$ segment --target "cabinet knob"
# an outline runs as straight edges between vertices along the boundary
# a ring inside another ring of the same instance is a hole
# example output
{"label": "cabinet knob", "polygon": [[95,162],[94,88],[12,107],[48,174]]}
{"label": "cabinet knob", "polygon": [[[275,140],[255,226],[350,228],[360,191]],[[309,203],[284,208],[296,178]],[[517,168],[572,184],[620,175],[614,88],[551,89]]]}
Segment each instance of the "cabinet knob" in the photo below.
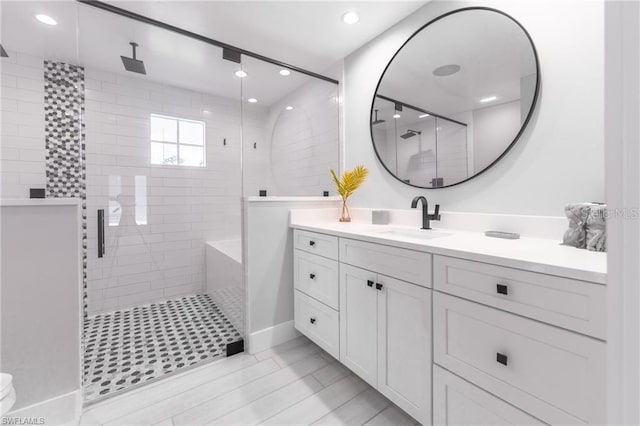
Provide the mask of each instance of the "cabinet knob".
{"label": "cabinet knob", "polygon": [[508,362],[508,358],[507,355],[499,353],[497,353],[496,356],[496,361],[501,364],[507,366]]}
{"label": "cabinet knob", "polygon": [[374,283],[372,280],[367,280],[367,284],[369,287],[373,287]]}
{"label": "cabinet knob", "polygon": [[378,290],[382,290],[383,286],[383,284],[377,283],[376,284],[376,289]]}
{"label": "cabinet knob", "polygon": [[315,280],[316,275],[312,273],[309,275],[309,278],[313,280],[314,278]]}
{"label": "cabinet knob", "polygon": [[316,244],[315,241],[311,240],[310,242],[309,240],[309,245],[313,247]]}
{"label": "cabinet knob", "polygon": [[508,295],[508,286],[504,284],[497,284],[496,286],[496,290],[498,294]]}
{"label": "cabinet knob", "polygon": [[316,322],[316,318],[311,317],[310,319],[310,323],[313,324]]}

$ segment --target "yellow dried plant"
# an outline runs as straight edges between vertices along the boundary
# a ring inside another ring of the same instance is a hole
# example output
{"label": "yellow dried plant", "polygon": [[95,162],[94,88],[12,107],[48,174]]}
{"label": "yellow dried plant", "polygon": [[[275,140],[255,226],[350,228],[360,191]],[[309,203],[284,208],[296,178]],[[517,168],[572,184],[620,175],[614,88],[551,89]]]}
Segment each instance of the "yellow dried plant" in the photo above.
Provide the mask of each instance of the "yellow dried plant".
{"label": "yellow dried plant", "polygon": [[369,171],[362,165],[358,165],[352,170],[343,172],[343,173],[340,179],[334,170],[330,169],[331,176],[336,186],[336,191],[341,197],[343,202],[342,211],[342,217],[339,219],[344,222],[349,222],[350,219],[346,203],[348,198],[352,195],[355,190],[359,188],[366,179]]}

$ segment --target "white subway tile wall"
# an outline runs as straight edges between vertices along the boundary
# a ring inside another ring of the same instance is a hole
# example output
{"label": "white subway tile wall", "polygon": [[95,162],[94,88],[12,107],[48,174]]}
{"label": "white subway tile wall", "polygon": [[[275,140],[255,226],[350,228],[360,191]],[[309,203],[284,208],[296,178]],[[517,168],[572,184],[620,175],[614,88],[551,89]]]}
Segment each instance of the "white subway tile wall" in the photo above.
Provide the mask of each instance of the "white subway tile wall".
{"label": "white subway tile wall", "polygon": [[[240,121],[240,100],[226,99],[149,81],[143,78],[124,76],[86,68],[86,121],[88,240],[88,308],[90,314],[143,304],[177,296],[203,292],[205,280],[205,241],[239,238],[241,214]],[[166,165],[151,165],[150,138],[150,114],[159,114],[206,122],[206,167],[190,167]],[[97,209],[105,209],[106,223],[106,255],[102,258],[97,257]]]}
{"label": "white subway tile wall", "polygon": [[29,198],[29,188],[45,188],[45,156],[44,97],[44,82],[43,59],[21,53],[8,51],[9,57],[0,60],[0,113],[1,117],[0,124],[1,141],[0,146],[0,197],[5,198]]}
{"label": "white subway tile wall", "polygon": [[[307,82],[268,108],[264,110],[263,123],[252,125],[245,120],[243,130],[245,137],[244,158],[245,170],[245,195],[258,195],[259,189],[268,189],[268,195],[297,196],[322,196],[324,191],[333,192],[333,184],[330,177],[329,168],[339,169],[339,101],[337,85],[312,78]],[[254,111],[256,106],[245,106],[244,111]],[[254,141],[258,141],[257,147],[252,146]]]}

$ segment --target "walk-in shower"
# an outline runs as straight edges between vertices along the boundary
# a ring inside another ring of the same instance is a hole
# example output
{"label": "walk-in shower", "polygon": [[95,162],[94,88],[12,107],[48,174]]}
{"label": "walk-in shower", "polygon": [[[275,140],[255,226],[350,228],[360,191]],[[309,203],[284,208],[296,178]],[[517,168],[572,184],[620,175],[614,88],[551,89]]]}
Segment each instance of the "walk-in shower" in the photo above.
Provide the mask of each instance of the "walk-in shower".
{"label": "walk-in shower", "polygon": [[244,288],[242,210],[243,197],[258,195],[264,190],[270,195],[321,195],[327,188],[329,167],[338,168],[338,94],[336,81],[202,36],[97,2],[4,2],[3,17],[30,22],[36,7],[57,18],[56,33],[34,27],[28,44],[17,25],[2,27],[2,44],[13,62],[3,64],[2,73],[26,86],[1,92],[3,105],[20,105],[22,115],[32,114],[39,128],[22,127],[24,143],[39,147],[43,159],[25,161],[24,171],[15,171],[15,182],[29,182],[29,187],[17,186],[15,197],[25,197],[30,187],[45,188],[47,197],[74,197],[82,199],[84,354],[83,381],[85,402],[93,402],[198,364],[242,351],[245,336],[246,298]]}

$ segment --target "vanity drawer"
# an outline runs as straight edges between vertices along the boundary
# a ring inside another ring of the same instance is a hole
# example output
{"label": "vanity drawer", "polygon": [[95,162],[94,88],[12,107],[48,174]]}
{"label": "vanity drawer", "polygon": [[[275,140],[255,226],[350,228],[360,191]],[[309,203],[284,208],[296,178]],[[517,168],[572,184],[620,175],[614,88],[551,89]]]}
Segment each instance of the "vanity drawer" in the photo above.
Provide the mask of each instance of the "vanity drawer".
{"label": "vanity drawer", "polygon": [[434,259],[434,288],[440,291],[459,296],[464,298],[582,333],[605,340],[606,334],[606,286],[598,284],[471,261],[436,255]]}
{"label": "vanity drawer", "polygon": [[329,259],[299,250],[294,250],[294,284],[295,288],[331,307],[337,310],[339,307],[338,299],[339,295],[339,269],[337,261]]}
{"label": "vanity drawer", "polygon": [[433,425],[442,426],[475,425],[479,426],[486,425],[544,425],[544,423],[491,394],[434,364],[433,369]]}
{"label": "vanity drawer", "polygon": [[295,290],[294,304],[295,316],[295,328],[335,358],[339,359],[339,316],[338,312],[297,290]]}
{"label": "vanity drawer", "polygon": [[427,253],[378,244],[344,238],[340,238],[340,262],[345,263],[368,270],[426,287],[431,287],[431,267],[432,255]]}
{"label": "vanity drawer", "polygon": [[334,236],[295,229],[294,232],[294,248],[335,260],[338,260],[338,238]]}
{"label": "vanity drawer", "polygon": [[605,343],[592,338],[444,294],[434,292],[434,361],[440,365],[549,424],[605,424]]}

